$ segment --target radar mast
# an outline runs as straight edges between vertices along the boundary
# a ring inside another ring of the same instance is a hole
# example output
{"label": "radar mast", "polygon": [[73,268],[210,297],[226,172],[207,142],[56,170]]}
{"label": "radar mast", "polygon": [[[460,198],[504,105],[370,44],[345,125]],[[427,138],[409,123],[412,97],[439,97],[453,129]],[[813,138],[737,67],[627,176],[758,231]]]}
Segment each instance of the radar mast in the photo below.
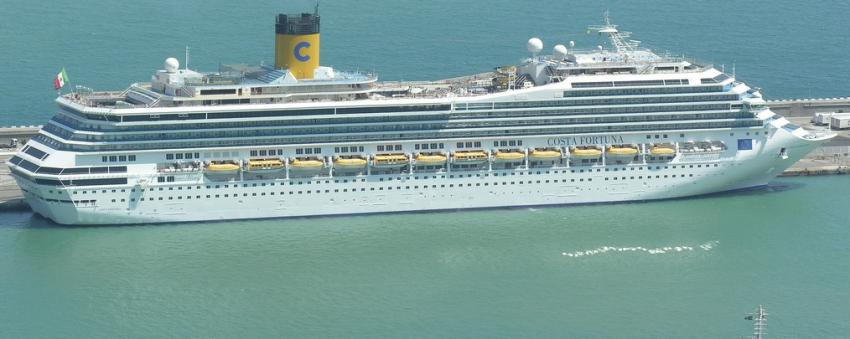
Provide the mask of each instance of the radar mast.
{"label": "radar mast", "polygon": [[588,32],[594,31],[600,34],[607,34],[609,39],[616,50],[618,54],[626,54],[635,51],[639,47],[640,41],[628,39],[631,37],[631,32],[627,32],[618,30],[617,25],[611,23],[609,12],[607,9],[603,13],[603,25],[594,25],[588,26]]}

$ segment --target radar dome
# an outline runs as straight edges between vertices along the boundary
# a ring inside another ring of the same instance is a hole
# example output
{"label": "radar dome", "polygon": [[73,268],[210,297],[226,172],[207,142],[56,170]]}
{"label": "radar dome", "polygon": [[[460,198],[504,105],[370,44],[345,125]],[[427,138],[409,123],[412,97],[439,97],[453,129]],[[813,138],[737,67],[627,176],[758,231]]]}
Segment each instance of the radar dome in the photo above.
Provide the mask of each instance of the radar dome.
{"label": "radar dome", "polygon": [[543,43],[540,39],[535,37],[528,40],[527,45],[527,49],[530,53],[534,53],[535,54],[540,52],[543,48]]}
{"label": "radar dome", "polygon": [[553,55],[555,59],[560,60],[564,59],[567,56],[568,52],[567,47],[561,44],[559,44],[553,47]]}
{"label": "radar dome", "polygon": [[165,70],[169,73],[176,73],[179,68],[179,62],[176,58],[170,57],[165,60],[164,65]]}

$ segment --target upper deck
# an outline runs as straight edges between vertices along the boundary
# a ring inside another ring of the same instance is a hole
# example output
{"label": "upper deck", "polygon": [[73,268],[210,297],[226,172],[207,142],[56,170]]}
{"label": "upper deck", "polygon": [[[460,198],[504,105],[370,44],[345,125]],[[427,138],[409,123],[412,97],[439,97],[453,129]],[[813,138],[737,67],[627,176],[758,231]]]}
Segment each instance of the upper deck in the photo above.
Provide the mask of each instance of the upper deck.
{"label": "upper deck", "polygon": [[443,80],[430,81],[379,82],[376,75],[358,72],[345,72],[322,66],[316,67],[310,79],[296,77],[290,70],[268,66],[230,65],[221,66],[218,71],[204,73],[179,67],[179,62],[173,58],[167,59],[163,70],[156,71],[149,82],[133,84],[123,91],[97,92],[78,86],[74,92],[66,94],[61,98],[86,108],[119,109],[182,107],[253,104],[273,104],[375,100],[458,98],[468,98],[536,87],[559,82],[567,88],[605,87],[587,84],[608,81],[611,76],[618,78],[648,80],[658,79],[664,85],[662,74],[695,74],[713,70],[712,66],[679,57],[655,54],[650,49],[638,48],[639,41],[628,40],[629,33],[620,31],[606,19],[604,25],[590,27],[610,39],[610,48],[599,47],[592,50],[573,50],[574,43],[570,42],[570,49],[563,45],[555,45],[551,55],[539,55],[543,43],[537,38],[529,39],[528,50],[532,55],[516,65],[497,67],[494,71]]}

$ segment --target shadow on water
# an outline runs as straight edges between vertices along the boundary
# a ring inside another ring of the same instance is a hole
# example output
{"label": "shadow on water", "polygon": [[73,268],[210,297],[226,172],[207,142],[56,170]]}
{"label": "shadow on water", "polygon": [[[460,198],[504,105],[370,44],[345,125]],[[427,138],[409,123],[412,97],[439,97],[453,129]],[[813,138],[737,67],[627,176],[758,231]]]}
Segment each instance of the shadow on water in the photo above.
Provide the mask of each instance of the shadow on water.
{"label": "shadow on water", "polygon": [[[331,219],[345,217],[367,217],[371,215],[400,214],[424,214],[471,211],[502,210],[522,210],[530,208],[557,208],[604,205],[643,204],[667,201],[681,201],[723,198],[735,196],[740,197],[761,196],[797,190],[804,187],[806,183],[798,182],[772,182],[767,185],[730,191],[680,198],[676,198],[619,202],[608,202],[573,204],[546,205],[503,207],[492,207],[461,209],[448,209],[421,211],[399,212],[382,212],[363,214],[351,214],[327,216],[285,217],[242,220],[259,222],[271,220],[280,220]],[[216,220],[173,223],[154,223],[110,225],[61,225],[33,212],[0,212],[0,219],[12,221],[0,225],[4,228],[20,228],[39,229],[62,228],[66,229],[73,228],[105,228],[147,226],[157,226],[164,227],[177,225],[196,224],[228,223],[235,220]]]}

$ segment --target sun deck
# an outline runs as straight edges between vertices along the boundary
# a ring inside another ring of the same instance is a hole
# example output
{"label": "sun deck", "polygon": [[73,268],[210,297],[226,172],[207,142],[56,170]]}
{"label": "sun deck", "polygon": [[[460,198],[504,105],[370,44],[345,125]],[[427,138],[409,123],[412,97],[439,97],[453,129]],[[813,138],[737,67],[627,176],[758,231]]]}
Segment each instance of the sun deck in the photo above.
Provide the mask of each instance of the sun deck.
{"label": "sun deck", "polygon": [[156,71],[149,82],[134,83],[122,91],[98,92],[79,86],[74,91],[63,96],[68,101],[90,108],[121,109],[208,106],[242,104],[270,104],[324,102],[342,102],[367,99],[376,100],[471,97],[528,88],[578,79],[585,84],[595,84],[587,77],[618,75],[689,74],[711,71],[712,66],[684,58],[657,54],[648,49],[638,48],[639,42],[627,39],[631,34],[619,30],[606,19],[604,25],[589,27],[599,33],[609,36],[611,48],[606,49],[601,46],[591,50],[573,50],[574,43],[570,42],[570,51],[563,45],[555,45],[551,55],[538,55],[542,48],[542,41],[535,38],[529,40],[528,49],[533,56],[515,65],[497,67],[490,72],[434,81],[379,82],[375,74],[342,71],[323,66],[316,67],[311,78],[296,77],[290,70],[263,65],[222,65],[217,72],[202,73],[186,68],[180,70],[178,61],[173,58],[167,59],[163,70]]}

